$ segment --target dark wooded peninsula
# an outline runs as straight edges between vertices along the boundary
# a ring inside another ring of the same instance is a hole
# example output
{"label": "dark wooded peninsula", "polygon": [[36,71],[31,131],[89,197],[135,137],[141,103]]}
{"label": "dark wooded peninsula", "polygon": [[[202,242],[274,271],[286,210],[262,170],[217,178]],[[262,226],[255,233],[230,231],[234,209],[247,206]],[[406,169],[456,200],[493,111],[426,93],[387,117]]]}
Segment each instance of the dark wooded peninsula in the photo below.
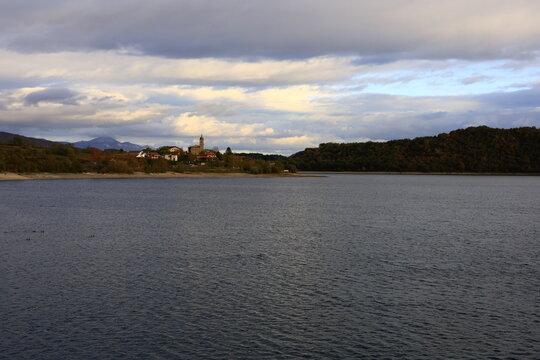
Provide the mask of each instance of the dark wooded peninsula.
{"label": "dark wooded peninsula", "polygon": [[498,173],[540,173],[540,130],[535,127],[527,127],[508,129],[498,129],[484,126],[463,129],[428,137],[422,137],[384,142],[348,143],[321,143],[318,148],[308,148],[291,156],[291,160],[301,171],[348,171],[371,172],[413,172]]}

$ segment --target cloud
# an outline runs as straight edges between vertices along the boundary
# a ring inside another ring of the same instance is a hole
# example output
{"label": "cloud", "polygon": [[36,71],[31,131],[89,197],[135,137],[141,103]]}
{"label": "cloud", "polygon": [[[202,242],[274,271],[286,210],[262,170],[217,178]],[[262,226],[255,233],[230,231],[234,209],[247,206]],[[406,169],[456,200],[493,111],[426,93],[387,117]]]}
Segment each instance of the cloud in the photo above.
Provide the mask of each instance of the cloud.
{"label": "cloud", "polygon": [[474,98],[475,100],[491,106],[492,107],[523,111],[524,108],[538,109],[540,112],[540,84],[538,85],[527,89],[510,92],[498,92],[479,95]]}
{"label": "cloud", "polygon": [[476,75],[465,78],[464,77],[461,81],[461,83],[465,85],[469,85],[485,81],[491,79],[491,77],[483,75]]}
{"label": "cloud", "polygon": [[320,137],[307,136],[308,135],[296,136],[276,138],[269,139],[269,143],[283,147],[284,146],[290,148],[296,148],[303,147],[314,146],[320,141]]}
{"label": "cloud", "polygon": [[173,58],[255,58],[295,59],[316,57],[332,54],[362,56],[366,63],[392,61],[405,58],[418,59],[515,59],[536,57],[540,47],[540,23],[537,18],[540,8],[540,3],[535,0],[460,0],[446,1],[412,0],[405,1],[387,0],[372,1],[364,0],[276,0],[271,2],[264,0],[188,0],[122,1],[86,0],[77,2],[32,0],[5,5],[0,16],[0,44],[8,48],[24,52],[46,52],[112,50],[130,54],[142,54]]}
{"label": "cloud", "polygon": [[254,123],[246,124],[221,121],[209,116],[200,115],[188,112],[180,115],[166,118],[164,121],[172,126],[177,134],[184,136],[195,136],[199,134],[205,134],[209,136],[220,137],[232,136],[243,137],[266,136],[274,134],[274,130],[262,124]]}
{"label": "cloud", "polygon": [[215,102],[220,101],[219,107],[221,110],[228,106],[228,108],[237,107],[240,103],[245,111],[288,112],[311,112],[315,111],[316,103],[313,99],[326,95],[318,86],[298,85],[296,86],[276,87],[272,87],[260,89],[248,89],[237,87],[222,88],[208,87],[169,87],[156,90],[157,93],[166,94],[174,94],[187,100],[193,101],[199,104],[204,104],[208,102],[214,104],[214,110],[216,109]]}
{"label": "cloud", "polygon": [[139,105],[134,102],[127,102],[125,97],[116,93],[108,93],[100,90],[90,89],[83,91],[77,91],[69,89],[55,88],[20,88],[22,89],[0,91],[0,125],[38,128],[45,129],[69,129],[85,127],[111,127],[128,124],[143,123],[163,116],[164,107],[158,104],[148,105]]}
{"label": "cloud", "polygon": [[65,105],[78,105],[80,100],[82,100],[84,97],[79,93],[66,88],[51,88],[32,92],[25,96],[24,100],[24,104],[28,106],[31,105],[37,105],[42,102],[49,103],[55,103]]}
{"label": "cloud", "polygon": [[442,1],[420,0],[336,0],[331,2],[320,0],[267,1],[259,0],[157,0],[151,3],[140,0],[82,0],[77,2],[28,0],[5,2],[0,7],[0,129],[55,139],[64,134],[70,141],[97,135],[109,135],[139,143],[188,145],[202,133],[217,146],[256,151],[290,153],[321,142],[380,140],[429,135],[478,124],[505,127],[539,124],[540,34],[540,1],[466,0]]}
{"label": "cloud", "polygon": [[352,58],[325,57],[295,60],[262,60],[255,62],[239,60],[206,58],[202,59],[171,59],[152,56],[140,56],[120,54],[112,51],[80,52],[69,52],[26,54],[13,51],[0,49],[0,80],[5,79],[11,82],[15,79],[35,83],[39,81],[45,82],[66,81],[91,83],[138,84],[143,83],[169,85],[254,86],[263,87],[312,83],[331,83],[345,80],[362,70],[360,66],[352,63]]}
{"label": "cloud", "polygon": [[[371,140],[386,140],[431,135],[473,125],[486,125],[498,127],[533,126],[540,124],[539,87],[511,92],[499,92],[469,96],[414,96],[361,93],[354,94],[335,92],[327,88],[305,86],[301,87],[249,90],[238,88],[224,89],[180,87],[155,88],[135,87],[122,87],[105,91],[91,88],[73,90],[81,99],[76,107],[64,102],[62,97],[58,102],[42,102],[35,98],[37,105],[28,106],[25,102],[29,95],[44,92],[45,88],[28,88],[0,91],[0,126],[6,131],[13,129],[20,133],[45,137],[50,133],[56,138],[62,133],[70,135],[66,140],[77,140],[99,135],[117,136],[137,143],[187,146],[202,133],[217,147],[232,146],[237,149],[289,154],[322,142],[353,142]],[[182,97],[181,104],[148,101],[156,92],[161,95]]]}

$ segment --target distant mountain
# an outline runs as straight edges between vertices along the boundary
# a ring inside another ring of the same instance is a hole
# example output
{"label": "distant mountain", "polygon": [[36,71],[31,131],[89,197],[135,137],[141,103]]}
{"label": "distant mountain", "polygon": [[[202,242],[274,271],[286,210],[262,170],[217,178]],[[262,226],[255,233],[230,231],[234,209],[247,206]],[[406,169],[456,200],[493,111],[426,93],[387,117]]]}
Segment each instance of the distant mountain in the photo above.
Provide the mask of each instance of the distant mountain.
{"label": "distant mountain", "polygon": [[111,137],[100,137],[87,141],[79,141],[71,144],[75,147],[80,148],[94,147],[101,150],[112,149],[121,149],[127,151],[135,151],[142,150],[148,146],[139,145],[127,142],[120,142],[115,139]]}
{"label": "distant mountain", "polygon": [[45,147],[49,147],[57,143],[46,139],[28,137],[16,134],[9,133],[5,132],[0,132],[0,142],[3,143],[7,143],[7,144],[20,141],[20,145],[35,146]]}

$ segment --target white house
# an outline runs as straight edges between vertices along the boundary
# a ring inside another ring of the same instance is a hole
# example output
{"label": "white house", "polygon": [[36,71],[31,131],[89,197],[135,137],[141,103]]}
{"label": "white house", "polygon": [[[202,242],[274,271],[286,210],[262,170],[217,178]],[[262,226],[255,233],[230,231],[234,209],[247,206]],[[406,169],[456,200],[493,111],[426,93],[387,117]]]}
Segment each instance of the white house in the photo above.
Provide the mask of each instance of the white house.
{"label": "white house", "polygon": [[171,147],[168,149],[170,153],[177,153],[183,151],[182,149],[175,146]]}
{"label": "white house", "polygon": [[170,161],[178,161],[178,155],[176,154],[166,154],[162,156],[164,157],[163,158]]}

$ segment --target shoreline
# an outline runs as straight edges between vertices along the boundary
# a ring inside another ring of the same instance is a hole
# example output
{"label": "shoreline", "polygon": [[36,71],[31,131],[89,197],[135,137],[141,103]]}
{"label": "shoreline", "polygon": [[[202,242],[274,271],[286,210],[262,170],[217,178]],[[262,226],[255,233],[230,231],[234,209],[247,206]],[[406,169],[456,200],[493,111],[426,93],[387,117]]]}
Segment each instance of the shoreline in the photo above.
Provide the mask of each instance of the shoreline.
{"label": "shoreline", "polygon": [[347,174],[370,175],[456,175],[479,176],[540,176],[540,173],[505,173],[487,172],[483,173],[467,172],[363,172],[345,171],[341,172],[337,171],[298,171],[298,174],[312,175],[319,174],[325,175],[326,174]]}
{"label": "shoreline", "polygon": [[318,177],[315,175],[290,173],[276,174],[260,174],[238,173],[204,173],[206,172],[182,173],[169,172],[161,173],[150,173],[136,172],[131,174],[115,173],[20,173],[0,172],[0,181],[13,181],[36,180],[88,179],[134,179],[149,178],[153,179],[160,178],[166,179],[173,178],[256,178],[287,177]]}
{"label": "shoreline", "polygon": [[50,180],[89,179],[143,179],[147,178],[151,179],[192,178],[275,178],[298,177],[325,177],[325,175],[337,174],[362,175],[444,175],[467,176],[540,176],[540,173],[482,173],[460,172],[358,172],[346,171],[342,172],[332,171],[300,171],[296,173],[262,174],[236,173],[225,173],[199,172],[177,173],[173,172],[157,173],[152,173],[136,172],[131,174],[121,173],[96,173],[92,172],[80,173],[24,173],[0,172],[0,181]]}

